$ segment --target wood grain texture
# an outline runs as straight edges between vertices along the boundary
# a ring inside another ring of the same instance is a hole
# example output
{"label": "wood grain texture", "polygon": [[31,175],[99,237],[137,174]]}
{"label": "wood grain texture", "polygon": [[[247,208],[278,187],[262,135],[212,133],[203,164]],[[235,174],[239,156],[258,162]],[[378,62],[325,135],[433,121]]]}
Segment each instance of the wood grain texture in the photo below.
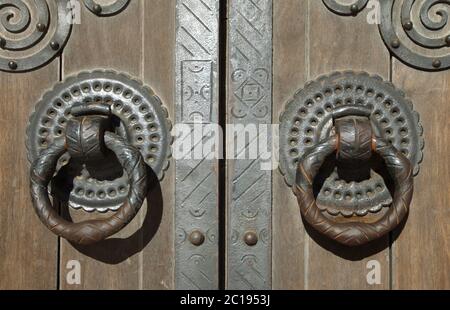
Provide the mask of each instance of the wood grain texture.
{"label": "wood grain texture", "polygon": [[450,123],[448,119],[450,115],[450,71],[438,72],[424,72],[413,69],[394,59],[393,66],[393,81],[396,86],[403,89],[406,93],[407,97],[413,101],[415,110],[419,112],[424,131],[425,143],[424,158],[419,175],[415,179],[415,190],[409,216],[403,231],[397,230],[398,239],[394,242],[393,249],[392,275],[394,289],[450,289],[450,197],[449,187],[450,179]]}
{"label": "wood grain texture", "polygon": [[[63,54],[63,78],[84,71],[90,71],[98,69],[107,69],[126,73],[135,78],[142,79],[143,42],[143,23],[142,18],[143,0],[133,0],[126,9],[119,14],[111,17],[100,18],[82,7],[81,14],[81,24],[75,25],[69,42]],[[120,232],[107,240],[87,247],[73,246],[65,240],[61,240],[60,269],[60,289],[138,289],[143,287],[142,272],[142,260],[143,232],[141,228],[144,220],[147,209],[145,203],[138,214],[132,222]],[[66,264],[73,259],[79,261],[81,266],[81,285],[69,285],[66,279],[69,270]],[[70,211],[74,221],[81,221],[91,217],[102,218],[99,214],[86,215],[83,211]]]}
{"label": "wood grain texture", "polygon": [[[145,0],[143,8],[144,20],[144,42],[143,79],[145,84],[150,85],[154,92],[158,95],[169,112],[169,117],[173,122],[175,118],[175,101],[174,97],[175,89],[175,71],[174,67],[175,49],[175,0]],[[175,162],[172,161],[159,187],[154,188],[150,196],[154,198],[149,200],[150,220],[146,229],[149,233],[143,235],[144,240],[150,241],[143,251],[142,266],[143,289],[174,289],[174,243],[175,231],[174,227],[175,179]]]}
{"label": "wood grain texture", "polygon": [[[273,44],[273,122],[278,122],[280,115],[289,99],[293,96],[294,92],[306,82],[307,72],[306,54],[307,50],[306,26],[308,15],[308,1],[288,0],[274,1]],[[272,225],[273,232],[272,247],[272,269],[273,279],[272,285],[274,289],[304,289],[304,246],[305,234],[296,198],[291,189],[286,184],[278,170],[273,172],[273,205],[272,210],[273,214]]]}
{"label": "wood grain texture", "polygon": [[57,285],[57,237],[50,232],[41,223],[33,209],[29,193],[29,166],[25,144],[26,130],[28,119],[34,107],[45,91],[58,81],[59,59],[55,60],[42,69],[28,73],[14,74],[0,72],[0,126],[2,130],[2,137],[0,141],[0,203],[0,289],[55,289]]}

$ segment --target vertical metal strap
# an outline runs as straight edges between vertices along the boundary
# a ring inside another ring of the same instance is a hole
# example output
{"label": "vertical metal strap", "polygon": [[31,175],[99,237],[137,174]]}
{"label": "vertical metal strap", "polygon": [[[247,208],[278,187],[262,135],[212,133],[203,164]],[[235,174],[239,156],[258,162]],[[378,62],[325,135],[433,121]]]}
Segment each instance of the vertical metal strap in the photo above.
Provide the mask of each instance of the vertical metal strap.
{"label": "vertical metal strap", "polygon": [[[271,289],[271,211],[272,195],[271,184],[272,171],[262,169],[263,161],[259,155],[254,158],[250,155],[263,139],[271,140],[271,134],[264,136],[264,130],[259,125],[272,123],[272,0],[234,0],[229,2],[229,43],[228,102],[230,114],[230,120],[234,125],[239,124],[247,125],[248,131],[237,130],[228,144],[234,139],[234,156],[238,158],[246,153],[246,159],[237,159],[230,163],[228,170],[228,231],[227,254],[228,268],[227,289]],[[256,135],[249,134],[242,148],[237,145],[236,138],[245,136],[252,130],[252,126],[261,129]]]}
{"label": "vertical metal strap", "polygon": [[[176,161],[176,207],[175,211],[176,241],[175,251],[176,255],[175,277],[177,289],[218,289],[218,161],[202,158]],[[176,11],[176,122],[186,124],[194,131],[197,127],[204,128],[209,124],[216,124],[218,120],[218,56],[219,0],[177,0]],[[194,135],[193,146],[203,145],[208,137]]]}

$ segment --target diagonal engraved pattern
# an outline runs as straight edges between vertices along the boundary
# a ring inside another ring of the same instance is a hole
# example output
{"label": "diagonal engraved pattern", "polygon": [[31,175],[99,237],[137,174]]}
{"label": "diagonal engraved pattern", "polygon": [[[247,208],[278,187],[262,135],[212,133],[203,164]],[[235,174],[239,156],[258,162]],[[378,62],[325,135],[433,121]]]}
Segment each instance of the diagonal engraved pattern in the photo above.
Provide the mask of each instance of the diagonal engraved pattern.
{"label": "diagonal engraved pattern", "polygon": [[[218,190],[217,161],[206,159],[207,153],[204,158],[196,160],[190,159],[176,160],[176,199],[175,222],[177,233],[175,249],[176,253],[175,279],[177,289],[199,290],[204,289],[218,289],[218,244],[217,240],[218,216],[217,200]],[[218,119],[218,68],[218,48],[219,0],[177,0],[176,61],[176,115],[177,123],[190,124],[192,131],[195,124],[217,123]],[[196,247],[189,242],[189,234],[195,230],[201,231],[206,236],[203,244]],[[194,136],[191,142],[193,150],[206,144],[209,138],[205,134],[204,138]]]}
{"label": "diagonal engraved pattern", "polygon": [[[259,139],[267,139],[260,134],[249,136],[243,147],[236,147],[233,154],[236,159],[229,169],[229,208],[229,235],[232,236],[227,245],[228,267],[228,289],[271,289],[271,279],[271,171],[260,170],[262,161],[259,157],[255,158],[249,158],[250,150],[258,146]],[[272,0],[234,0],[230,2],[229,31],[229,106],[231,110],[231,123],[249,125],[271,124],[272,118]],[[247,246],[243,240],[244,234],[249,231],[256,232],[259,240],[255,246]],[[246,159],[238,159],[246,154]],[[270,141],[270,134],[266,138]]]}

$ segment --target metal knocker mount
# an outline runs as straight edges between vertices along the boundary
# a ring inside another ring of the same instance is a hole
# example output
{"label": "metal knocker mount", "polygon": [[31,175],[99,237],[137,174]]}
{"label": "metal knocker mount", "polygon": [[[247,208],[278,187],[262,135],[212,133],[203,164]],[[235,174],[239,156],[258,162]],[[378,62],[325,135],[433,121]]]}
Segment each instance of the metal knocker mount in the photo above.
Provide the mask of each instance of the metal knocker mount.
{"label": "metal knocker mount", "polygon": [[[95,71],[82,73],[75,77],[71,77],[44,95],[31,117],[27,131],[27,141],[28,157],[31,164],[31,188],[34,207],[43,222],[55,233],[77,243],[90,243],[99,241],[118,231],[134,217],[146,196],[147,176],[147,164],[158,178],[162,179],[169,163],[171,138],[170,134],[171,126],[167,111],[150,89],[125,75],[109,71]],[[106,221],[93,221],[74,224],[61,219],[51,206],[48,194],[48,184],[51,184],[51,194],[60,201],[67,201],[70,207],[90,212],[115,212],[111,218]]]}
{"label": "metal knocker mount", "polygon": [[404,93],[395,88],[391,83],[385,82],[379,77],[364,73],[344,72],[324,76],[313,82],[308,83],[304,89],[300,90],[288,105],[280,120],[280,153],[280,169],[297,197],[302,215],[309,224],[322,233],[339,242],[351,246],[360,245],[381,237],[399,225],[408,211],[413,189],[413,176],[419,172],[423,146],[422,130],[417,112],[413,111],[412,103],[405,99]]}

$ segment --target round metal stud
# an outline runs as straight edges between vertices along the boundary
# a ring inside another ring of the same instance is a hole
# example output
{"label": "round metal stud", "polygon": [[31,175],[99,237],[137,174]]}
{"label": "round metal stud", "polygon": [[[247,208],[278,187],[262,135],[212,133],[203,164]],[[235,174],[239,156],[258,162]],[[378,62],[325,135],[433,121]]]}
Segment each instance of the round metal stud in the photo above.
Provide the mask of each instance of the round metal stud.
{"label": "round metal stud", "polygon": [[440,60],[436,59],[437,60],[433,60],[433,67],[438,68],[440,68],[442,64],[442,62]]}
{"label": "round metal stud", "polygon": [[43,23],[39,23],[36,25],[36,29],[41,32],[47,31],[46,30],[47,28],[46,27]]}
{"label": "round metal stud", "polygon": [[97,4],[95,4],[93,8],[94,13],[98,15],[102,12],[102,8],[101,5]]}
{"label": "round metal stud", "polygon": [[53,40],[50,44],[51,48],[56,51],[57,49],[58,51],[60,47],[59,43],[58,43],[54,41]]}
{"label": "round metal stud", "polygon": [[400,46],[400,41],[397,39],[396,39],[391,42],[391,46],[394,48],[399,48]]}
{"label": "round metal stud", "polygon": [[189,240],[192,244],[196,246],[200,246],[204,243],[205,239],[205,237],[203,233],[198,230],[194,230],[189,236]]}
{"label": "round metal stud", "polygon": [[250,231],[245,233],[243,239],[245,243],[249,246],[255,246],[258,242],[258,237],[256,233],[252,231]]}
{"label": "round metal stud", "polygon": [[18,66],[17,62],[13,61],[10,61],[8,64],[8,66],[11,70],[15,70],[19,67]]}
{"label": "round metal stud", "polygon": [[403,24],[403,27],[407,30],[411,30],[413,29],[413,25],[412,21],[409,20],[407,21]]}
{"label": "round metal stud", "polygon": [[[419,123],[419,114],[413,110],[411,102],[405,98],[404,93],[396,88],[389,82],[384,82],[379,76],[371,76],[366,73],[344,72],[337,72],[330,75],[321,77],[314,81],[307,83],[305,88],[297,92],[296,96],[288,103],[284,112],[280,118],[280,170],[285,177],[287,184],[291,186],[294,182],[298,163],[301,157],[319,143],[331,135],[334,131],[333,112],[338,107],[359,105],[367,107],[371,112],[370,117],[374,133],[391,143],[411,161],[416,176],[419,171],[419,165],[423,157],[422,151],[424,146],[423,133],[422,127]],[[393,199],[383,183],[383,178],[372,170],[370,177],[370,182],[350,182],[340,179],[337,172],[333,171],[325,181],[317,199],[319,205],[334,215],[340,213],[347,216],[357,215],[362,216],[370,212],[379,212],[382,206],[388,205]],[[350,205],[362,207],[359,208],[344,209],[340,207]]]}
{"label": "round metal stud", "polygon": [[[27,131],[27,144],[29,161],[33,162],[43,150],[52,144],[54,140],[65,136],[67,125],[72,118],[72,107],[82,104],[105,103],[110,105],[114,122],[114,130],[120,136],[127,139],[134,147],[138,148],[147,164],[151,167],[154,174],[161,180],[164,175],[164,171],[168,168],[172,138],[170,134],[171,126],[167,111],[163,106],[159,98],[139,81],[133,79],[126,75],[110,71],[81,72],[78,76],[70,77],[62,83],[56,85],[54,89],[46,93],[36,107],[30,119]],[[58,186],[52,188],[53,194],[63,201],[68,201],[70,206],[77,209],[81,208],[86,211],[94,211],[105,212],[109,210],[116,210],[127,196],[128,192],[127,178],[114,156],[108,153],[108,157],[94,165],[85,165],[73,160],[66,153],[60,160],[57,169],[64,168],[56,178]]]}
{"label": "round metal stud", "polygon": [[352,13],[354,15],[358,14],[359,10],[358,6],[356,4],[352,4],[354,5],[351,5],[350,10]]}

